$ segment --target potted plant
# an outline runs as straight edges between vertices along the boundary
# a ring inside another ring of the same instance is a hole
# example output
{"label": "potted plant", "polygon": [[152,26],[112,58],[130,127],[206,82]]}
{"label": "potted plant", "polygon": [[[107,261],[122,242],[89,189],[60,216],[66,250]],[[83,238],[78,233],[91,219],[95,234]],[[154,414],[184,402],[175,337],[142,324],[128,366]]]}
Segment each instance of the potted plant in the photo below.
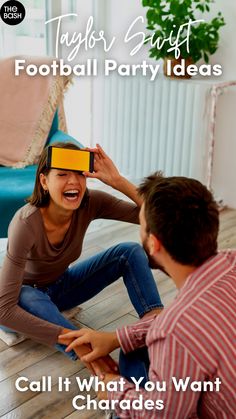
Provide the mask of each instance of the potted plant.
{"label": "potted plant", "polygon": [[[146,37],[146,42],[151,41],[152,46],[149,51],[149,55],[157,60],[163,57],[164,61],[164,72],[166,75],[166,66],[167,60],[174,60],[174,65],[184,59],[186,65],[192,64],[202,59],[207,63],[209,62],[209,56],[215,53],[218,47],[219,39],[219,29],[226,24],[221,13],[209,21],[205,21],[205,16],[210,10],[210,6],[215,0],[142,0],[143,7],[148,7],[147,15],[147,29],[152,31],[152,35]],[[173,47],[174,42],[178,43],[178,49]]]}

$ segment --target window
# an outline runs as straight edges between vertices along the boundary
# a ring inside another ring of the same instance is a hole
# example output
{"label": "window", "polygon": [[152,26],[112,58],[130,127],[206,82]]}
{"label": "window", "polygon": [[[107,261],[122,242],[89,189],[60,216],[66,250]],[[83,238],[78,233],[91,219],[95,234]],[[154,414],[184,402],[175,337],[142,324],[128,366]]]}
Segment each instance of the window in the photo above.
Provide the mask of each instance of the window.
{"label": "window", "polygon": [[[26,15],[24,21],[20,24],[15,26],[11,26],[1,22],[0,29],[0,35],[1,57],[5,57],[19,54],[24,55],[46,55],[47,51],[46,34],[45,20],[46,20],[46,0],[24,0],[24,4],[26,11]],[[0,7],[1,5],[6,1],[0,1]]]}
{"label": "window", "polygon": [[[78,18],[72,16],[62,20],[61,31],[84,30],[89,16],[93,14],[93,0],[88,0],[24,0],[23,3],[25,7],[26,13],[25,19],[19,25],[11,26],[1,22],[0,29],[0,44],[1,58],[16,55],[32,55],[36,56],[55,55],[55,45],[57,26],[57,20],[46,25],[45,24],[46,21],[61,15],[74,13],[78,15]],[[0,0],[0,7],[4,4],[6,0]]]}

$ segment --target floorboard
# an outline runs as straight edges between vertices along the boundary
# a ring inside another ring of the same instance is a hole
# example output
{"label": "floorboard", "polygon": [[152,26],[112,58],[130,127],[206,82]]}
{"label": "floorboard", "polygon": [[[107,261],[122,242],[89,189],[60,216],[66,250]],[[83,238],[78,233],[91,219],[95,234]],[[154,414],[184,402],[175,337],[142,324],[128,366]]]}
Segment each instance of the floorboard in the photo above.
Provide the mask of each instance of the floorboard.
{"label": "floorboard", "polygon": [[[81,393],[76,383],[76,377],[85,378],[89,376],[88,372],[79,361],[72,362],[55,350],[28,340],[10,348],[0,340],[0,417],[6,419],[76,419],[92,419],[104,417],[104,412],[99,411],[75,410],[72,405],[72,398]],[[126,324],[130,324],[136,320],[137,314],[130,303],[122,279],[103,290],[100,294],[89,301],[81,305],[82,310],[75,316],[78,324],[109,331]],[[83,248],[82,259],[87,258],[117,243],[124,241],[139,241],[139,227],[116,222],[96,231],[91,230],[86,237]],[[236,248],[236,210],[226,210],[220,213],[220,224],[219,247],[224,248],[229,247]],[[44,376],[52,376],[52,392],[34,392],[29,390],[25,392],[20,392],[15,389],[15,379],[25,376],[31,381],[40,380]],[[168,306],[175,297],[177,292],[172,281],[164,274],[158,271],[153,272],[164,304]],[[68,377],[71,381],[70,391],[58,392],[58,377]],[[0,241],[0,265],[1,267],[5,251],[6,241]],[[92,390],[88,393],[93,400],[96,394]],[[118,360],[118,350],[113,355]]]}

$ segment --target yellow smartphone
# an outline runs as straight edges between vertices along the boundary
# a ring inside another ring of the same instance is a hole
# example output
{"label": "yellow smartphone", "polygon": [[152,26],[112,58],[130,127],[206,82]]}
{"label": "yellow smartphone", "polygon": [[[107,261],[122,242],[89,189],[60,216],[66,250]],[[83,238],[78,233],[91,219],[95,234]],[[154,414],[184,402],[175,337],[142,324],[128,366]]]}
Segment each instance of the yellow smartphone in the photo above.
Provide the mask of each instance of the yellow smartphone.
{"label": "yellow smartphone", "polygon": [[52,168],[64,170],[78,171],[81,172],[85,171],[94,172],[94,153],[87,150],[78,150],[62,148],[58,147],[50,146],[48,147],[47,162],[47,167]]}

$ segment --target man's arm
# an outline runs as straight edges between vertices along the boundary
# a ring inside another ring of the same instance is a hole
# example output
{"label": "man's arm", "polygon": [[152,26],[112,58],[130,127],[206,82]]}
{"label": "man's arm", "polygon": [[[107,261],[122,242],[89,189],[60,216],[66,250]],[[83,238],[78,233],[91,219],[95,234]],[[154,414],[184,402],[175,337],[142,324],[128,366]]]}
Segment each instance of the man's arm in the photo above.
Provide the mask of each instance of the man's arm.
{"label": "man's arm", "polygon": [[116,331],[117,338],[119,342],[121,348],[124,353],[128,353],[133,351],[146,345],[146,336],[150,326],[157,315],[157,313],[152,313],[154,314],[149,316],[142,319],[133,324],[119,328]]}
{"label": "man's arm", "polygon": [[78,348],[82,345],[87,344],[91,345],[92,351],[81,358],[82,362],[91,362],[103,356],[107,355],[115,349],[121,347],[124,353],[130,352],[137,348],[145,346],[146,335],[149,328],[157,314],[153,314],[153,315],[139,321],[131,325],[120,328],[113,332],[105,332],[95,331],[91,329],[82,329],[73,331],[59,336],[60,342],[63,343],[68,344],[68,339],[73,339],[65,351],[69,351],[72,349]]}

